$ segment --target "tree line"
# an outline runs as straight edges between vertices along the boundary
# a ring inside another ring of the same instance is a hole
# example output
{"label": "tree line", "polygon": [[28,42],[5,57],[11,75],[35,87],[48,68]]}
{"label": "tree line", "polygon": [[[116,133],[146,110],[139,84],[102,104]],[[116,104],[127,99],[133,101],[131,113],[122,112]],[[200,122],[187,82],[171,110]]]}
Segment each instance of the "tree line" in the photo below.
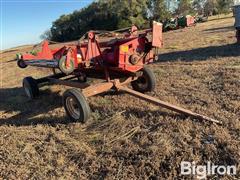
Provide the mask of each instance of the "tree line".
{"label": "tree line", "polygon": [[197,14],[206,16],[229,12],[230,9],[233,3],[233,0],[98,0],[93,2],[88,6],[79,10],[75,11],[70,14],[61,16],[56,20],[52,23],[52,27],[41,35],[41,39],[47,39],[60,42],[75,40],[79,39],[85,33],[90,30],[113,30],[128,27],[134,24],[140,28],[146,28],[150,26],[150,21],[155,20],[161,22],[174,16],[179,15],[185,15],[190,14],[195,15]]}

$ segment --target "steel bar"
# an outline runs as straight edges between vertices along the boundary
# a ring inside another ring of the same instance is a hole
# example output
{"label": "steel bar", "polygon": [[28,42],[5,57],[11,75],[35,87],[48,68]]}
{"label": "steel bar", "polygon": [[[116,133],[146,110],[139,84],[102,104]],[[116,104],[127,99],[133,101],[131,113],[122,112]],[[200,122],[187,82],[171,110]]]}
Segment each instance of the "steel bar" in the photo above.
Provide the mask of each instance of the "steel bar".
{"label": "steel bar", "polygon": [[179,113],[184,114],[188,116],[189,116],[202,120],[210,121],[215,123],[222,124],[220,121],[210,118],[209,117],[198,114],[186,109],[176,106],[166,102],[160,100],[150,96],[138,92],[123,86],[120,86],[119,89],[128,93],[134,96],[147,101],[165,108]]}
{"label": "steel bar", "polygon": [[136,77],[130,77],[121,82],[120,81],[119,79],[111,80],[113,81],[108,81],[94,85],[88,87],[84,89],[82,89],[82,91],[85,97],[88,97],[103,93],[104,92],[108,91],[113,88],[118,89],[119,86],[122,86],[128,84],[133,81],[136,80]]}
{"label": "steel bar", "polygon": [[42,83],[49,82],[49,79],[54,79],[52,78],[57,79],[67,76],[64,74],[60,73],[58,74],[52,75],[45,77],[37,79],[37,83],[40,83],[38,84]]}
{"label": "steel bar", "polygon": [[95,95],[100,94],[104,92],[109,91],[112,87],[113,89],[114,85],[113,82],[103,82],[105,83],[101,83],[94,85],[92,85],[84,89],[82,89],[82,93],[83,93],[85,97],[90,97]]}
{"label": "steel bar", "polygon": [[114,84],[116,87],[117,88],[119,86],[123,86],[128,84],[132,82],[133,81],[137,80],[139,78],[137,77],[132,76],[134,77],[129,77],[123,80],[124,81],[117,80],[119,79],[114,80]]}
{"label": "steel bar", "polygon": [[89,84],[76,82],[67,80],[61,80],[53,78],[48,78],[50,83],[62,85],[73,87],[83,89],[89,87]]}

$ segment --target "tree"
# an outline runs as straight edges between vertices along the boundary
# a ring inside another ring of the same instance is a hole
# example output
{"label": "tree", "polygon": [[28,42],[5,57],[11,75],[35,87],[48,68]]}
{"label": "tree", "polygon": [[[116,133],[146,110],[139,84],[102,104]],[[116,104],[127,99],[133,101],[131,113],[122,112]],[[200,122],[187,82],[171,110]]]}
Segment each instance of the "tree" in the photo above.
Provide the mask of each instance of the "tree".
{"label": "tree", "polygon": [[195,11],[200,15],[204,14],[204,5],[206,1],[207,0],[194,0],[192,4],[192,7],[194,11]]}
{"label": "tree", "polygon": [[52,35],[51,30],[46,30],[41,36],[40,34],[40,39],[45,40],[46,39],[47,40],[51,40],[52,39]]}
{"label": "tree", "polygon": [[147,18],[146,14],[147,4],[147,0],[115,0],[113,5],[110,8],[114,15],[117,19],[117,28],[123,28],[131,26],[134,24],[140,27],[146,22]]}
{"label": "tree", "polygon": [[176,14],[179,15],[185,15],[193,13],[192,2],[192,0],[179,0],[179,3],[177,9],[175,11]]}
{"label": "tree", "polygon": [[210,14],[210,16],[218,13],[217,6],[217,0],[207,0],[204,5],[204,14],[205,16],[209,16]]}
{"label": "tree", "polygon": [[219,13],[228,13],[230,9],[230,8],[233,4],[233,0],[217,0],[217,8]]}
{"label": "tree", "polygon": [[170,18],[171,15],[169,11],[168,10],[167,5],[165,1],[166,0],[148,0],[147,5],[148,3],[148,7],[149,19],[150,20],[162,21],[168,18]]}
{"label": "tree", "polygon": [[175,13],[178,15],[185,15],[197,12],[201,13],[204,10],[205,15],[209,15],[220,12],[223,13],[228,11],[231,4],[233,0],[96,0],[86,7],[79,10],[77,10],[70,14],[61,16],[56,20],[52,23],[52,27],[41,35],[41,38],[47,39],[51,39],[53,41],[59,41],[59,42],[79,39],[83,35],[90,30],[113,30],[132,26],[134,24],[141,28],[147,28],[152,20],[161,21],[170,18],[172,14],[170,11],[176,9]]}
{"label": "tree", "polygon": [[119,28],[123,28],[131,26],[134,24],[140,27],[147,22],[147,0],[100,0],[92,3],[87,7],[67,15],[60,16],[57,20],[53,22],[51,29],[52,36],[52,40],[57,41],[61,41],[74,40],[79,38],[85,33],[90,30],[114,30]]}

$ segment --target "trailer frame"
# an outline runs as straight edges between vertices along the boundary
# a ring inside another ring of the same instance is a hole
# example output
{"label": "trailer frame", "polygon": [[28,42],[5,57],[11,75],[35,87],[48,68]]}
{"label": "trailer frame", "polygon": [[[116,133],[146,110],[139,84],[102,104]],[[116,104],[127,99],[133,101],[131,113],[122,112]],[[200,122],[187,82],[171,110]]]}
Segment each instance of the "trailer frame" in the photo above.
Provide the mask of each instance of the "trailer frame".
{"label": "trailer frame", "polygon": [[[74,79],[78,78],[80,76],[74,75],[68,75],[60,73],[37,79],[36,80],[38,86],[44,86],[46,83],[50,85],[62,85],[74,88],[77,88],[79,92],[80,93],[86,98],[92,97],[93,96],[98,95],[111,90],[124,92],[128,94],[148,102],[175,112],[200,120],[208,121],[214,123],[221,124],[223,123],[219,121],[209,117],[202,115],[199,114],[187,109],[173,105],[169,103],[163,101],[156,98],[143,93],[141,93],[132,89],[128,88],[127,85],[134,81],[139,77],[137,76],[130,76],[119,78],[110,79],[110,77],[106,78],[108,79],[101,82],[93,85],[91,85],[85,82],[81,82],[73,80]],[[105,79],[104,76],[103,79]],[[98,78],[99,80],[99,75]]]}

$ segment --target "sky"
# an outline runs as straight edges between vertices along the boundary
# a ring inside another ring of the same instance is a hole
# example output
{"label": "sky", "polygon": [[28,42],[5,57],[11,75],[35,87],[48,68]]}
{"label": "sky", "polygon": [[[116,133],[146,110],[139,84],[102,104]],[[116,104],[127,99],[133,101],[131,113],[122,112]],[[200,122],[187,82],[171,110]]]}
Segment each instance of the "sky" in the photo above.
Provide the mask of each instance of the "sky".
{"label": "sky", "polygon": [[40,36],[45,31],[51,27],[53,21],[54,21],[59,17],[64,14],[68,14],[74,11],[74,10],[78,10],[90,4],[94,0],[0,0],[1,6],[0,12],[1,16],[1,45],[0,49],[6,49],[20,45],[33,44],[37,43],[41,41]]}

